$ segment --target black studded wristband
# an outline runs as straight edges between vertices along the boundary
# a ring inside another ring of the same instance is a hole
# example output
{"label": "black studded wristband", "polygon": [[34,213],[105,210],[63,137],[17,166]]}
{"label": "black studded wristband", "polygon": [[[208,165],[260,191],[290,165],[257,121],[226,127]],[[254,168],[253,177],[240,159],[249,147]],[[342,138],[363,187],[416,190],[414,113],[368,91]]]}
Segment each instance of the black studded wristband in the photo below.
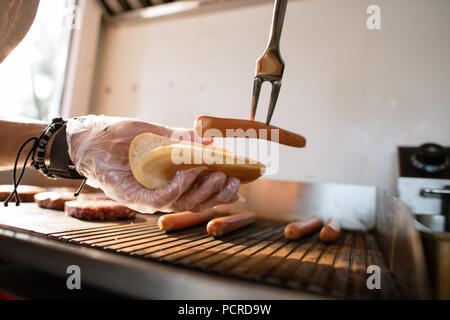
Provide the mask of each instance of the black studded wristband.
{"label": "black studded wristband", "polygon": [[77,172],[74,165],[71,160],[68,153],[68,146],[66,136],[66,123],[56,132],[51,148],[50,153],[50,160],[49,171],[53,176],[62,178],[71,179],[84,179],[84,177]]}
{"label": "black studded wristband", "polygon": [[[68,155],[68,147],[66,137],[66,121],[61,118],[54,118],[51,123],[40,137],[37,149],[37,155],[36,160],[31,163],[33,167],[41,172],[48,177],[54,179],[58,178],[75,179],[84,179],[84,177],[77,172]],[[50,157],[50,163],[48,167],[45,162],[45,153],[49,153]],[[55,135],[52,143],[51,150],[47,150],[48,142],[53,135]]]}
{"label": "black studded wristband", "polygon": [[[61,118],[55,118],[42,134],[40,137],[32,137],[25,141],[19,149],[14,165],[13,174],[13,181],[14,189],[6,200],[3,205],[7,206],[9,201],[15,196],[16,201],[16,205],[20,205],[20,198],[16,188],[20,185],[28,161],[31,156],[31,166],[38,170],[48,177],[54,179],[60,178],[73,179],[83,179],[82,183],[75,195],[78,195],[86,182],[86,178],[81,175],[76,171],[75,167],[69,158],[67,141],[66,140],[66,121]],[[17,168],[21,152],[31,141],[33,144],[26,157],[20,174],[17,177]],[[50,151],[50,162],[48,167],[45,162],[45,154]],[[53,135],[55,135],[52,145],[51,150],[47,150],[48,142]],[[37,152],[36,159],[34,158]]]}
{"label": "black studded wristband", "polygon": [[31,166],[45,175],[50,178],[58,178],[52,174],[47,166],[45,162],[45,155],[48,143],[50,139],[54,134],[56,132],[66,123],[62,118],[54,118],[51,123],[46,129],[43,134],[39,137],[37,147],[37,155],[36,160],[31,161]]}

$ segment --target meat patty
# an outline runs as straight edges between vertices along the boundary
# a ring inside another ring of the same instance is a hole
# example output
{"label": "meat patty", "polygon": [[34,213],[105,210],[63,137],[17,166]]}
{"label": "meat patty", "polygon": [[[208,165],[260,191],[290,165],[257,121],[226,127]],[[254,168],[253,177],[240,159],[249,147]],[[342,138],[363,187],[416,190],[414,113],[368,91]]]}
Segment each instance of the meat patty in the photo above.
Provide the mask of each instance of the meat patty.
{"label": "meat patty", "polygon": [[63,211],[65,202],[75,200],[76,198],[72,192],[59,192],[51,191],[49,192],[45,192],[39,193],[34,196],[34,200],[38,205],[39,207],[43,208],[59,210]]}
{"label": "meat patty", "polygon": [[78,200],[108,200],[109,198],[103,193],[93,193],[81,194],[77,197],[74,196],[74,192],[68,191],[71,189],[62,188],[60,189],[52,189],[55,191],[51,191],[39,193],[34,196],[34,201],[37,203],[39,207],[44,208],[64,211],[64,206],[65,202],[69,201]]}
{"label": "meat patty", "polygon": [[64,210],[68,215],[79,219],[94,220],[110,220],[127,219],[131,219],[135,217],[135,211],[113,200],[100,200],[78,199],[80,200],[69,201],[65,202],[65,206]]}
{"label": "meat patty", "polygon": [[[20,186],[16,189],[19,195],[20,200],[23,202],[33,202],[34,200],[34,195],[38,193],[46,191],[45,190],[45,188],[40,187],[36,186],[26,185],[18,185]],[[0,201],[5,201],[13,190],[15,186],[11,185],[0,185]],[[11,201],[15,201],[15,196],[13,196],[11,200]]]}

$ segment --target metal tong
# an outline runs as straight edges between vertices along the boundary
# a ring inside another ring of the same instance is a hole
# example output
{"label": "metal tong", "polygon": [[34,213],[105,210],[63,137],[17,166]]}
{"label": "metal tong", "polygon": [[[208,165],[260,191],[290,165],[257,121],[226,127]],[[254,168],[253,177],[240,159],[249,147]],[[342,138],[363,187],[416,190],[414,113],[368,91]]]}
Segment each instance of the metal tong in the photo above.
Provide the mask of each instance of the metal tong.
{"label": "metal tong", "polygon": [[272,22],[269,41],[266,49],[262,56],[257,61],[255,79],[254,77],[253,88],[251,114],[251,119],[254,120],[261,88],[263,82],[268,81],[272,84],[272,88],[267,116],[266,120],[266,124],[269,125],[274,111],[281,86],[281,81],[283,74],[285,65],[279,50],[279,45],[282,29],[287,4],[287,0],[275,0]]}

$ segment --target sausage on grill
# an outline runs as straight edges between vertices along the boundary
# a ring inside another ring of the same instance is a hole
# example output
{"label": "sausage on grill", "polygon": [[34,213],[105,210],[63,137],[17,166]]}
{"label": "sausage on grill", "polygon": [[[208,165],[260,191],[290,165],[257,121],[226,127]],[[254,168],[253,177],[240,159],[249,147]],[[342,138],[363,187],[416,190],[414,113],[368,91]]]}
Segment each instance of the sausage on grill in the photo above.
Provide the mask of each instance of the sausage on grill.
{"label": "sausage on grill", "polygon": [[198,212],[187,211],[170,214],[166,214],[160,217],[158,221],[158,225],[161,230],[167,231],[171,231],[188,228],[209,221],[214,215],[214,209],[210,208],[205,210]]}
{"label": "sausage on grill", "polygon": [[316,216],[312,216],[312,217],[291,223],[286,226],[284,230],[284,234],[286,239],[293,240],[299,239],[304,237],[313,233],[323,226],[323,222],[320,218]]}
{"label": "sausage on grill", "polygon": [[244,227],[256,221],[256,213],[248,211],[245,211],[240,213],[222,217],[214,219],[209,222],[207,226],[207,230],[208,234],[215,237],[219,237],[223,235],[233,231]]}
{"label": "sausage on grill", "polygon": [[319,239],[324,242],[333,242],[338,240],[340,236],[341,232],[341,228],[340,224],[337,219],[333,218],[330,218],[327,223],[322,229],[320,233]]}

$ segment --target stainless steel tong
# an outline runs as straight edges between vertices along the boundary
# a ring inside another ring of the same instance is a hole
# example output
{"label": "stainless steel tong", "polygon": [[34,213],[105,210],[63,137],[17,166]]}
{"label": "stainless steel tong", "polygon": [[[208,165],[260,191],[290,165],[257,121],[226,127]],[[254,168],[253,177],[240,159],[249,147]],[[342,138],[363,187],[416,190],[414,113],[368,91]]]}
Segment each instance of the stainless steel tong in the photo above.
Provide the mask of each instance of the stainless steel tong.
{"label": "stainless steel tong", "polygon": [[281,81],[283,74],[285,65],[279,50],[279,45],[282,29],[287,4],[287,0],[275,0],[272,22],[269,41],[266,49],[262,56],[257,61],[255,78],[254,78],[252,99],[251,118],[253,120],[255,116],[262,83],[267,80],[272,84],[272,88],[267,116],[266,120],[266,124],[269,125],[274,111],[281,86]]}

